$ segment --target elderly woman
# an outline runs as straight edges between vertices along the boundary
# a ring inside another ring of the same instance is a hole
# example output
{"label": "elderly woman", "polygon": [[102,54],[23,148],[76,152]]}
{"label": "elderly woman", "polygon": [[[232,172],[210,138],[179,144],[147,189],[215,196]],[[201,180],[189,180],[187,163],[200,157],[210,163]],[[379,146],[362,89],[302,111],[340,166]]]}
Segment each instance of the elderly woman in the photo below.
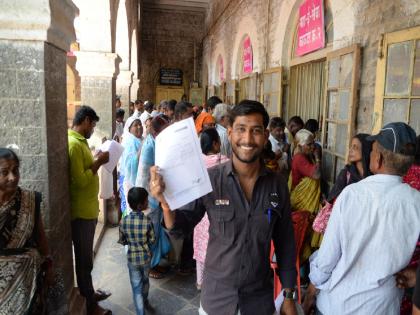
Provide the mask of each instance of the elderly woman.
{"label": "elderly woman", "polygon": [[41,195],[36,192],[23,189],[18,186],[20,177],[19,169],[20,163],[16,154],[11,149],[0,148],[0,273],[0,309],[2,314],[44,314],[46,310],[45,300],[47,288],[52,278],[52,265],[48,253],[48,246],[45,235],[41,215]]}
{"label": "elderly woman", "polygon": [[[295,148],[289,180],[290,195],[291,207],[293,211],[308,211],[312,214],[316,214],[319,209],[320,203],[320,194],[321,160],[319,155],[319,151],[315,151],[314,135],[306,129],[300,129],[295,136]],[[311,247],[319,247],[321,239],[319,233],[313,233],[311,237],[311,242],[305,242],[302,254],[302,261],[304,261],[311,255]]]}
{"label": "elderly woman", "polygon": [[152,249],[153,257],[152,255],[151,268],[149,274],[150,278],[162,278],[163,276],[158,267],[160,261],[162,256],[166,255],[169,250],[169,242],[166,235],[161,226],[162,212],[158,201],[151,196],[149,187],[150,175],[150,168],[155,165],[155,139],[160,132],[169,125],[169,118],[164,115],[159,115],[152,119],[150,133],[144,141],[141,154],[139,161],[137,177],[135,182],[136,186],[145,188],[149,193],[149,202],[150,212],[148,215],[153,223],[156,241]]}
{"label": "elderly woman", "polygon": [[127,205],[126,197],[129,189],[135,185],[138,170],[139,158],[141,150],[143,129],[140,119],[132,115],[126,122],[123,135],[122,144],[124,148],[124,151],[120,159],[120,175],[119,182],[121,202],[121,211],[123,216],[125,216],[131,211]]}

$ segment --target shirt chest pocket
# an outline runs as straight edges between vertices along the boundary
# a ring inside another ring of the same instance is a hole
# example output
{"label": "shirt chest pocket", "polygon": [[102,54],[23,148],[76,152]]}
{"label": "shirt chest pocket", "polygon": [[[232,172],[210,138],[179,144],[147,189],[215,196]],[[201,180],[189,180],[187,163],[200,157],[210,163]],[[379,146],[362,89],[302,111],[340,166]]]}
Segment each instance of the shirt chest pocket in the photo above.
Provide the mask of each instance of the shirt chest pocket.
{"label": "shirt chest pocket", "polygon": [[209,234],[217,241],[224,244],[233,244],[235,240],[235,224],[234,220],[235,214],[234,210],[232,206],[222,205],[217,206],[213,206],[208,212],[210,223]]}

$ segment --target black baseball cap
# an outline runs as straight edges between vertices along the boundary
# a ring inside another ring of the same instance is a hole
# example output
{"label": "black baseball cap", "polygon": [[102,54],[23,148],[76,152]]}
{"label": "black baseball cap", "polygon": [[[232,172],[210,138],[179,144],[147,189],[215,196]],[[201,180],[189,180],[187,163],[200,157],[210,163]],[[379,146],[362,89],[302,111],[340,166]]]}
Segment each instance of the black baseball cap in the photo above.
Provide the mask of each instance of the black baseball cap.
{"label": "black baseball cap", "polygon": [[394,122],[388,124],[383,127],[377,135],[374,135],[367,138],[368,141],[376,141],[382,146],[386,149],[395,153],[407,155],[415,155],[416,138],[416,134],[414,130],[408,125],[402,122]]}

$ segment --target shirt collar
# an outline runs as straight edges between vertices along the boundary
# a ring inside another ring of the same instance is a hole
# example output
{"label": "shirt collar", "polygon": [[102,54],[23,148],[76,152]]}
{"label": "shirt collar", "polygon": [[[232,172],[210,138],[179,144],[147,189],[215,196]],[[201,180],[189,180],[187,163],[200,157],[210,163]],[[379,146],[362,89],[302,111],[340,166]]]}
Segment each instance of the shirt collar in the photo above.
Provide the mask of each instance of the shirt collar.
{"label": "shirt collar", "polygon": [[83,141],[87,141],[87,139],[79,133],[71,129],[68,130],[68,135],[73,137],[79,140]]}
{"label": "shirt collar", "polygon": [[221,130],[219,131],[226,131],[227,130],[223,125],[219,124],[217,124],[217,128]]}
{"label": "shirt collar", "polygon": [[381,174],[375,174],[377,175],[372,175],[365,178],[363,181],[370,182],[384,182],[401,183],[402,181],[402,177],[397,175]]}
{"label": "shirt collar", "polygon": [[[236,175],[236,173],[233,167],[233,163],[231,159],[224,163],[224,175],[227,176],[231,176]],[[261,164],[263,167],[260,168],[260,173],[259,171],[258,177],[267,175],[269,172],[265,166],[264,168],[263,163],[261,160]]]}
{"label": "shirt collar", "polygon": [[279,144],[280,143],[270,132],[269,136],[269,140],[271,141],[275,141],[275,143]]}

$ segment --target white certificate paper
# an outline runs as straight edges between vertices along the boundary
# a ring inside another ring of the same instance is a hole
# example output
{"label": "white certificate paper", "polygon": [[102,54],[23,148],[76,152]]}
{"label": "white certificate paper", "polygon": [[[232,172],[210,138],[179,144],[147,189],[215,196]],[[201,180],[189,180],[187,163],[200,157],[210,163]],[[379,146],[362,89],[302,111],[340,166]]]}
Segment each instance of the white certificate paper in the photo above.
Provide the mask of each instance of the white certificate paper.
{"label": "white certificate paper", "polygon": [[165,184],[164,196],[171,209],[175,210],[194,200],[199,198],[211,192],[212,188],[206,167],[202,158],[202,153],[193,120],[194,119],[190,118],[175,123],[163,130],[156,138],[155,163],[159,168]]}
{"label": "white certificate paper", "polygon": [[103,152],[109,152],[109,161],[105,164],[103,166],[108,172],[112,173],[118,162],[118,161],[124,150],[124,147],[119,143],[113,140],[106,140],[99,148],[99,150]]}

